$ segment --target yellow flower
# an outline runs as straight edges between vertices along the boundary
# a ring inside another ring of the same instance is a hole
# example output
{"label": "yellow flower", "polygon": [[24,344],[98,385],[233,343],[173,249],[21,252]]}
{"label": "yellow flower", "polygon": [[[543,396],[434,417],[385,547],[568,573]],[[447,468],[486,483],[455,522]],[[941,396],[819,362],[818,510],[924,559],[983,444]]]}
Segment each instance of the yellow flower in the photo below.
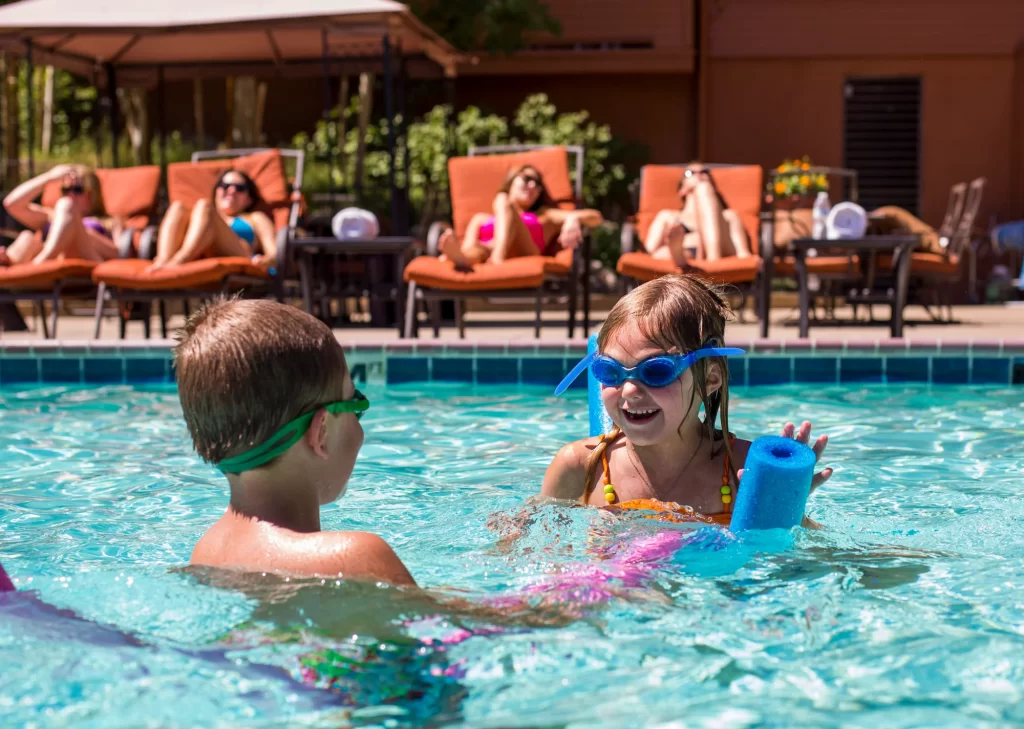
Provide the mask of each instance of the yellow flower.
{"label": "yellow flower", "polygon": [[777,172],[782,173],[784,173],[787,169],[787,167],[785,163],[781,164],[777,167]]}
{"label": "yellow flower", "polygon": [[819,174],[816,178],[816,184],[820,187],[826,187],[828,183],[827,177],[823,174]]}
{"label": "yellow flower", "polygon": [[777,181],[774,186],[775,193],[778,195],[782,195],[785,191],[786,187],[785,183],[781,181]]}
{"label": "yellow flower", "polygon": [[805,162],[801,165],[801,169],[805,171],[810,169],[810,164],[806,162]]}
{"label": "yellow flower", "polygon": [[810,186],[810,177],[807,175],[802,175],[799,179],[800,185],[806,187]]}

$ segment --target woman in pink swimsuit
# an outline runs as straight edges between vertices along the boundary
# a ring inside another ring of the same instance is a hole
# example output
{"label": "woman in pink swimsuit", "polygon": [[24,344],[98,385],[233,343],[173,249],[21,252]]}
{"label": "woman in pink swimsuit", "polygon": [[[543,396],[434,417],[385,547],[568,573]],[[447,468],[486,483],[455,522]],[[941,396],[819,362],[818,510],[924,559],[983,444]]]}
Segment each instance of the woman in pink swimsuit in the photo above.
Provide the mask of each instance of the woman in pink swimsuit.
{"label": "woman in pink swimsuit", "polygon": [[[118,228],[118,221],[104,221],[106,214],[98,177],[91,168],[81,165],[61,165],[21,184],[4,199],[3,203],[8,213],[29,229],[20,233],[9,247],[0,247],[0,267],[28,263],[41,263],[51,259],[73,258],[100,261],[118,257],[118,251],[114,242],[111,227]],[[48,184],[58,181],[61,185],[61,196],[51,209],[33,202]]]}
{"label": "woman in pink swimsuit", "polygon": [[511,171],[493,200],[493,214],[478,214],[473,216],[461,243],[452,229],[444,231],[439,241],[439,253],[460,268],[486,262],[499,263],[511,258],[534,255],[552,255],[561,248],[574,248],[581,243],[583,226],[596,226],[602,222],[602,215],[596,210],[560,210],[546,189],[540,172],[533,166],[525,165]]}

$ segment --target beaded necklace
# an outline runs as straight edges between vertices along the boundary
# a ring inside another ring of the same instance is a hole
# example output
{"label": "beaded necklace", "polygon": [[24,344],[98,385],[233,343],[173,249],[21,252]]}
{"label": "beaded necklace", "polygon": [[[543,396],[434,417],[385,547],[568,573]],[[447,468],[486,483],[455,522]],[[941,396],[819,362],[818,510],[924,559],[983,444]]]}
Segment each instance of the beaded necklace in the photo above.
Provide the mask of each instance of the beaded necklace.
{"label": "beaded necklace", "polygon": [[[603,489],[606,503],[610,505],[615,504],[618,498],[614,486],[611,482],[607,446],[602,453],[603,479]],[[728,451],[725,456],[722,480],[722,485],[720,489],[721,500],[727,512],[731,512],[732,494],[732,488],[730,484],[730,465]],[[735,441],[735,437],[730,433],[730,448]],[[605,441],[606,435],[602,434],[599,442]]]}

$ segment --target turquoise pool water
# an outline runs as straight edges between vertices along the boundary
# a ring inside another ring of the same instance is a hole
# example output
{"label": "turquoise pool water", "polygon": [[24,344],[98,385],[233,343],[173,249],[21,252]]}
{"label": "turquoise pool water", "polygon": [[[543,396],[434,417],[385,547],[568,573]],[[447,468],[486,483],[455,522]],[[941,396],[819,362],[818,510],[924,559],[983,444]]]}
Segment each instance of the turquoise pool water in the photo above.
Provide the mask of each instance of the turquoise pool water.
{"label": "turquoise pool water", "polygon": [[[607,604],[537,613],[561,621],[550,628],[516,625],[438,650],[417,647],[400,623],[439,612],[427,601],[373,586],[223,576],[182,570],[195,540],[226,504],[224,482],[191,454],[173,389],[55,387],[0,390],[0,558],[21,588],[76,617],[21,599],[0,603],[0,726],[75,727],[463,726],[486,727],[1001,727],[1024,724],[1024,389],[958,387],[795,387],[735,390],[732,425],[744,437],[777,431],[786,419],[810,418],[833,439],[827,456],[837,475],[811,499],[810,514],[828,529],[799,535],[791,550],[717,554],[685,553],[656,573],[647,588],[625,592]],[[596,511],[546,505],[527,510],[528,532],[510,545],[500,539],[519,518],[556,447],[587,429],[583,394],[555,400],[542,388],[419,387],[385,390],[371,385],[367,438],[347,497],[324,510],[324,528],[374,530],[389,540],[423,586],[446,589],[445,595],[481,599],[527,586],[565,563],[596,561],[595,552],[607,540],[659,527],[646,519],[606,518]],[[294,678],[297,658],[324,645],[359,661],[345,695],[305,687]],[[487,628],[494,621],[452,612],[448,624]]]}

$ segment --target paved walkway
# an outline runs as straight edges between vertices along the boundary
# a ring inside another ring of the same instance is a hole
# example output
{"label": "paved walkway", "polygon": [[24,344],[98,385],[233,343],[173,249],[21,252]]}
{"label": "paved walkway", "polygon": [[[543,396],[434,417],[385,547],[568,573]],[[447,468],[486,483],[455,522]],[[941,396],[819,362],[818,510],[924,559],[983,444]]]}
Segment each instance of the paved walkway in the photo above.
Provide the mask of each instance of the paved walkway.
{"label": "paved walkway", "polygon": [[[905,339],[912,341],[937,341],[956,342],[998,340],[1024,341],[1024,306],[995,306],[953,307],[955,324],[937,324],[932,322],[922,307],[911,306],[906,309]],[[857,342],[889,339],[889,327],[883,322],[863,322],[828,324],[811,327],[811,339],[832,342],[840,341]],[[522,321],[522,327],[480,327],[467,329],[467,341],[491,342],[532,339],[531,312],[489,312],[479,315],[491,320]],[[781,341],[798,340],[798,311],[794,308],[777,306],[773,309],[769,339]],[[391,329],[353,327],[335,330],[339,339],[348,343],[382,343],[398,340],[398,333]],[[92,341],[93,321],[89,316],[63,315],[59,323],[59,339],[68,342]],[[728,338],[733,341],[757,340],[760,331],[756,320],[749,316],[747,323],[732,322],[727,328]],[[34,341],[42,338],[38,320],[29,319],[30,332],[0,332],[0,343]],[[543,340],[565,340],[566,330],[562,325],[542,328]],[[108,341],[117,339],[117,320],[109,316],[104,321],[102,339]],[[143,337],[142,322],[130,322],[127,338],[137,340]],[[453,326],[441,330],[441,338],[447,341],[459,339]],[[848,320],[852,317],[850,308],[838,308],[837,317]],[[420,333],[420,341],[432,340],[432,331],[424,326]],[[876,316],[888,317],[888,307],[876,306]],[[597,311],[592,316],[595,323],[602,321],[608,311]],[[182,318],[178,316],[171,319],[171,329],[181,326]],[[154,319],[152,329],[154,336],[159,338],[159,323]],[[553,313],[544,318],[554,320],[559,317]],[[866,320],[863,306],[859,315]],[[472,321],[475,315],[469,314],[466,321]]]}

